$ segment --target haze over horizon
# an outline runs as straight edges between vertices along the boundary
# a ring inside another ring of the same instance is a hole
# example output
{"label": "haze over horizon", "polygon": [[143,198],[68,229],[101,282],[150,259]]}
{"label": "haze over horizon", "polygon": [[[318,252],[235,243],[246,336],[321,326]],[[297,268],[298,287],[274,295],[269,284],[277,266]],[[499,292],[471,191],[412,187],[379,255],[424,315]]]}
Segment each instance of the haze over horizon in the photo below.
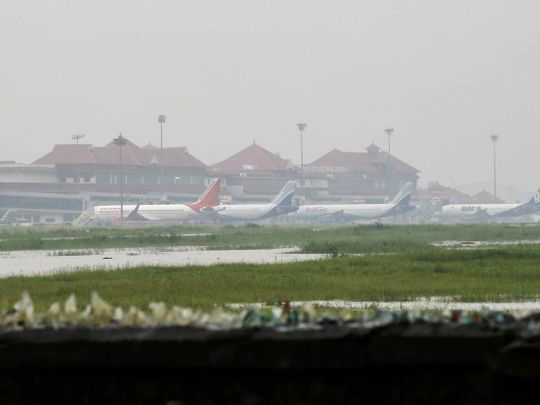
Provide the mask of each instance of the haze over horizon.
{"label": "haze over horizon", "polygon": [[414,1],[382,0],[325,2],[319,1],[180,1],[104,0],[88,2],[81,0],[32,0],[0,3],[0,44],[2,51],[0,101],[1,160],[32,162],[49,151],[55,143],[71,143],[72,134],[85,133],[84,143],[103,145],[121,133],[135,143],[159,145],[158,113],[169,116],[164,128],[164,146],[186,145],[191,153],[209,165],[221,160],[254,142],[298,164],[300,154],[297,121],[308,122],[305,134],[305,162],[310,162],[334,148],[360,152],[372,142],[387,149],[386,127],[394,127],[391,153],[420,170],[421,184],[437,180],[448,186],[492,181],[492,133],[498,134],[498,182],[529,193],[540,186],[535,165],[539,155],[540,106],[540,29],[536,20],[540,12],[540,3],[528,0],[516,4],[504,0],[454,1]]}

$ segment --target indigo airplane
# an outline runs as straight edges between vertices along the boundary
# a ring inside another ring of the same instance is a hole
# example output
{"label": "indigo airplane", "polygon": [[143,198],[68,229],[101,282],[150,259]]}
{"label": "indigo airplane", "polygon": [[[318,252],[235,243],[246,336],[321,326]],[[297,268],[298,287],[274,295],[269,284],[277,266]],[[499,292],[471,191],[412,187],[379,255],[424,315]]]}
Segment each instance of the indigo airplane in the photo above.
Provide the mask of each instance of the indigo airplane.
{"label": "indigo airplane", "polygon": [[534,214],[540,212],[540,188],[531,199],[525,203],[503,204],[456,204],[443,206],[439,217],[442,219],[453,220],[476,221],[494,220],[506,218],[511,218]]}
{"label": "indigo airplane", "polygon": [[296,211],[299,208],[293,204],[292,200],[295,189],[295,181],[288,181],[272,202],[265,204],[222,204],[212,209],[207,210],[205,213],[213,213],[212,217],[222,220],[243,221],[253,221],[266,219]]}
{"label": "indigo airplane", "polygon": [[390,203],[382,204],[343,204],[321,205],[306,205],[300,206],[297,212],[293,216],[298,219],[310,220],[317,219],[329,219],[333,217],[338,218],[339,217],[352,220],[359,219],[376,219],[405,212],[415,208],[416,207],[410,205],[410,198],[414,190],[414,183],[406,183],[403,187]]}

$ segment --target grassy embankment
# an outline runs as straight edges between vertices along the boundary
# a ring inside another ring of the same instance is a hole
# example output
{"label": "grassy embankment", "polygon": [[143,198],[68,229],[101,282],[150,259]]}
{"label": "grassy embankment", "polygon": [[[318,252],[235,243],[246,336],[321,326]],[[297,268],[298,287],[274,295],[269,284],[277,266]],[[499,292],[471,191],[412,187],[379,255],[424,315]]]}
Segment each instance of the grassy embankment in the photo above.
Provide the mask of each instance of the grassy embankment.
{"label": "grassy embankment", "polygon": [[424,247],[427,243],[446,240],[483,240],[487,241],[508,240],[540,240],[540,226],[476,225],[409,225],[389,226],[367,225],[339,226],[264,226],[248,225],[208,227],[186,226],[131,228],[99,228],[79,229],[75,228],[41,229],[5,229],[0,231],[0,251],[46,249],[50,250],[71,249],[92,249],[138,247],[204,246],[211,249],[247,249],[292,246],[300,246],[304,252],[341,253],[368,253],[405,251]]}
{"label": "grassy embankment", "polygon": [[320,261],[286,264],[258,265],[218,265],[206,267],[163,268],[145,267],[114,271],[90,271],[29,278],[15,277],[0,280],[0,308],[4,309],[18,299],[20,292],[26,290],[31,294],[40,311],[56,300],[65,300],[71,292],[77,294],[80,304],[86,304],[91,292],[95,290],[107,300],[116,305],[136,305],[144,307],[151,301],[162,301],[167,303],[208,309],[214,306],[232,302],[277,302],[284,299],[297,300],[402,300],[425,296],[459,296],[461,300],[476,301],[491,301],[515,299],[534,299],[540,295],[540,249],[531,245],[490,249],[462,250],[435,248],[419,249],[388,255],[343,256]]}

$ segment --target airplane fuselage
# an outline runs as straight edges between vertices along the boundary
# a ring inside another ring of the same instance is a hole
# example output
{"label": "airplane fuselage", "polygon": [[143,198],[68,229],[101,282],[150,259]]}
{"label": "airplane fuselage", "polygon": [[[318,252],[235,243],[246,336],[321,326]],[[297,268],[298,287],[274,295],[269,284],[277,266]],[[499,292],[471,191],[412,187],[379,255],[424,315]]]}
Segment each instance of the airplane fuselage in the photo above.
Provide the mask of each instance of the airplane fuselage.
{"label": "airplane fuselage", "polygon": [[518,207],[522,204],[454,204],[452,205],[446,205],[442,207],[442,217],[448,217],[461,218],[468,217],[479,214],[483,212],[489,215],[497,215]]}
{"label": "airplane fuselage", "polygon": [[[183,204],[157,204],[155,205],[140,205],[138,209],[138,213],[148,220],[165,220],[178,221],[187,220],[204,219],[202,214]],[[99,206],[95,207],[94,211],[96,219],[107,220],[111,220],[115,218],[120,218],[120,205],[116,205],[112,206]],[[125,219],[137,206],[134,205],[123,205],[123,213]]]}
{"label": "airplane fuselage", "polygon": [[294,215],[301,219],[310,219],[341,214],[342,214],[360,219],[374,219],[382,217],[386,215],[394,208],[394,204],[338,204],[336,205],[308,205],[300,206],[298,210]]}
{"label": "airplane fuselage", "polygon": [[270,204],[240,204],[236,205],[219,205],[215,210],[218,216],[219,217],[226,220],[253,221],[265,219],[286,214],[295,210],[296,210],[296,207],[281,207]]}

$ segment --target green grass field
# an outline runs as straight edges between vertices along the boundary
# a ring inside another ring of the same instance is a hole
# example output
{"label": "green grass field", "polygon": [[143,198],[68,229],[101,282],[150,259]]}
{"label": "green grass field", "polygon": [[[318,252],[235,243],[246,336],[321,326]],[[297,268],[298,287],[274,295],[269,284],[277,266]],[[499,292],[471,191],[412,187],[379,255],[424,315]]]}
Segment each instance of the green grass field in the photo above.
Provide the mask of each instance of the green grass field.
{"label": "green grass field", "polygon": [[98,291],[103,298],[116,305],[136,305],[144,307],[151,301],[209,309],[217,305],[236,302],[253,302],[274,303],[285,299],[294,300],[404,300],[428,296],[452,296],[469,301],[491,301],[537,299],[540,295],[540,249],[531,245],[500,248],[469,250],[418,247],[388,255],[341,256],[318,261],[288,264],[257,265],[239,264],[176,268],[143,267],[116,271],[87,271],[39,277],[14,277],[0,280],[0,307],[5,309],[19,298],[21,291],[29,291],[39,310],[43,310],[54,301],[64,300],[72,293],[76,294],[80,304],[87,304],[91,291]]}
{"label": "green grass field", "polygon": [[340,253],[368,253],[406,251],[411,249],[425,246],[427,243],[446,240],[483,240],[487,241],[508,240],[540,240],[540,226],[489,225],[405,225],[297,226],[281,226],[233,225],[206,227],[188,226],[130,228],[89,228],[25,229],[7,228],[0,231],[0,251],[48,249],[52,250],[67,249],[92,249],[152,246],[161,247],[184,246],[204,246],[211,249],[240,249],[300,246],[305,252]]}

